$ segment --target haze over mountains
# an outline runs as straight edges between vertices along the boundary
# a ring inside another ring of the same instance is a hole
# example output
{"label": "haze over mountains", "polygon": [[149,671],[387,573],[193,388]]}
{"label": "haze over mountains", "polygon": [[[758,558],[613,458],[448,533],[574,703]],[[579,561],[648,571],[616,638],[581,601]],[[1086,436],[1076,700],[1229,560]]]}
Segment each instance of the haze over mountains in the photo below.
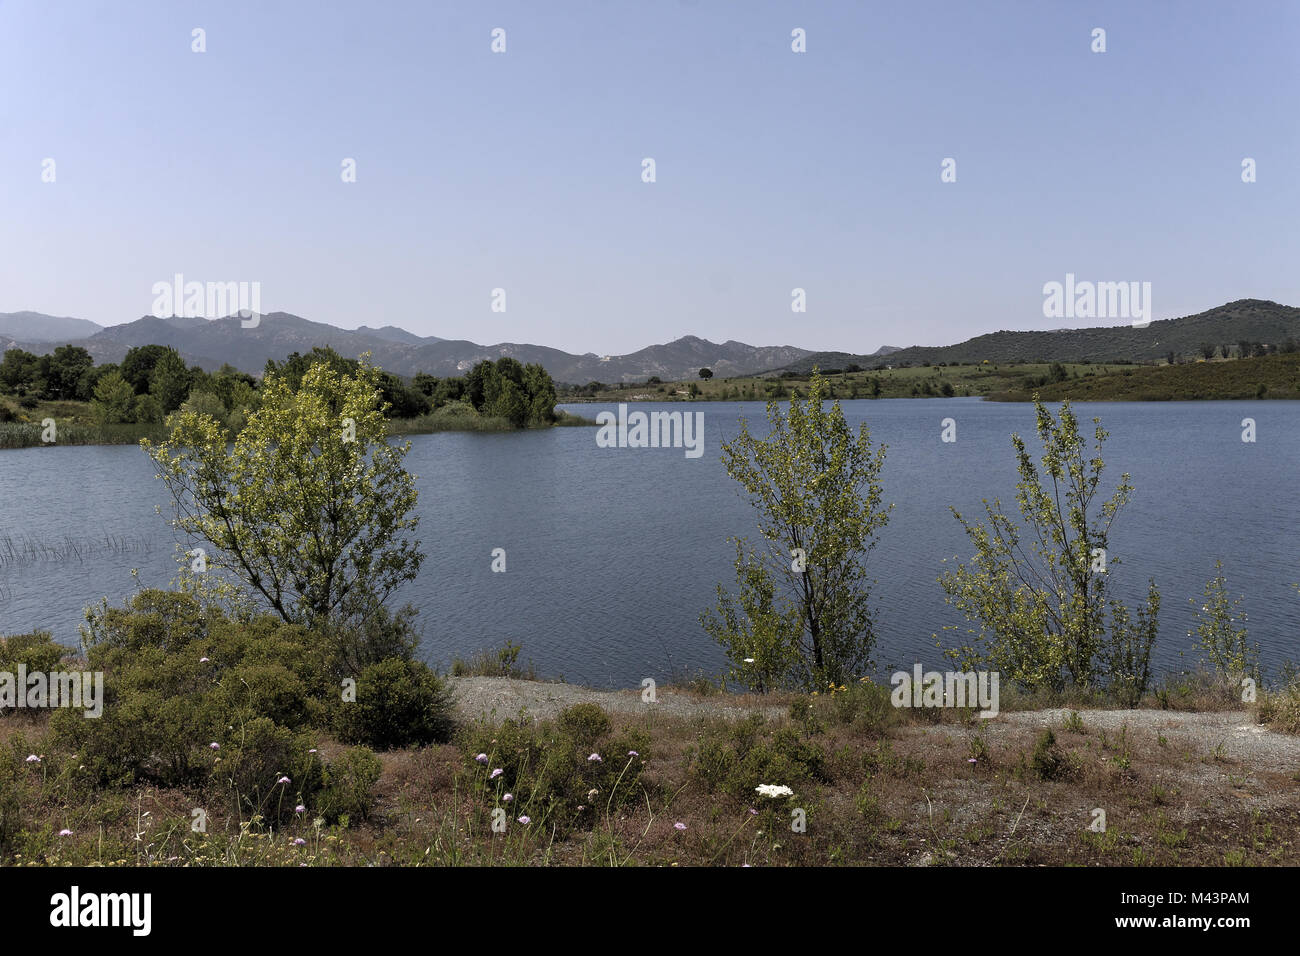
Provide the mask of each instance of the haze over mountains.
{"label": "haze over mountains", "polygon": [[1141,329],[1128,325],[1047,331],[998,331],[947,347],[884,347],[874,353],[815,352],[791,346],[753,346],[731,340],[720,345],[691,335],[625,355],[573,354],[540,345],[504,343],[486,346],[467,341],[418,336],[396,326],[347,330],[281,312],[263,315],[255,328],[244,328],[238,316],[218,319],[149,316],[107,329],[87,320],[30,312],[0,313],[0,350],[16,347],[43,354],[64,343],[85,347],[98,363],[120,361],[131,347],[157,343],[175,348],[189,362],[213,371],[224,363],[260,376],[268,360],[326,345],[351,358],[369,350],[378,365],[405,377],[422,371],[441,377],[462,374],[478,361],[507,356],[541,364],[559,383],[631,382],[657,376],[666,381],[694,378],[701,367],[710,367],[720,378],[853,365],[869,368],[887,358],[892,365],[955,362],[1153,360],[1174,352],[1181,355],[1196,353],[1203,344],[1234,344],[1242,340],[1272,344],[1300,339],[1300,309],[1258,299],[1242,299],[1192,316],[1156,321]]}

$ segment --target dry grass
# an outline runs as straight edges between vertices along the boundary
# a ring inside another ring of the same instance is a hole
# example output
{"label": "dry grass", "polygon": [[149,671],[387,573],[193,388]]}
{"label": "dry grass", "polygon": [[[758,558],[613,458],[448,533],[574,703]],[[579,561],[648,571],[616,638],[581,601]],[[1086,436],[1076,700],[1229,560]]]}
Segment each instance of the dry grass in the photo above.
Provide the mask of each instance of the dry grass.
{"label": "dry grass", "polygon": [[[348,828],[314,828],[310,820],[278,833],[262,833],[210,806],[208,835],[190,833],[189,816],[205,795],[143,788],[125,792],[85,792],[75,800],[58,798],[53,787],[36,788],[24,809],[30,830],[74,829],[74,836],[33,842],[48,848],[18,862],[251,864],[790,865],[1260,865],[1300,863],[1300,776],[1293,762],[1238,756],[1215,740],[1160,729],[1185,717],[1153,711],[1140,727],[1128,725],[1130,717],[1085,711],[1053,717],[1053,771],[1036,770],[1034,755],[1044,727],[1034,713],[987,721],[950,711],[878,711],[864,694],[858,702],[824,698],[793,707],[799,716],[741,724],[716,716],[612,713],[613,728],[643,730],[651,741],[641,790],[622,812],[590,808],[563,835],[511,822],[505,834],[491,832],[491,804],[474,787],[463,743],[385,753],[372,819]],[[760,781],[792,786],[794,796],[771,799],[749,789],[760,766],[791,768],[791,778]],[[0,719],[0,747],[19,733],[39,749],[45,717]],[[721,762],[737,739],[746,739],[751,766]],[[1105,811],[1105,832],[1090,831],[1098,809]],[[327,760],[340,748],[330,740],[319,745]],[[805,833],[793,830],[798,809],[806,821]]]}

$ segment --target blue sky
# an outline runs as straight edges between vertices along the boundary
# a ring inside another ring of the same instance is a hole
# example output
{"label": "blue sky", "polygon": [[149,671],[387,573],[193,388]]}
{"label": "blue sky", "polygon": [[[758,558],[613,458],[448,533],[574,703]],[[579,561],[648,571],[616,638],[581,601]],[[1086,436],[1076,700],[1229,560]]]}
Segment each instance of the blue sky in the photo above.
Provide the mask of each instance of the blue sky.
{"label": "blue sky", "polygon": [[[1186,315],[1245,296],[1299,304],[1300,3],[926,3],[555,0],[551,2],[0,2],[0,312],[28,309],[116,324],[150,312],[153,284],[183,272],[188,281],[260,281],[263,311],[283,310],[342,326],[397,324],[421,334],[619,354],[682,335],[843,350],[955,342],[987,331],[1060,327],[1042,314],[1043,284],[1073,273],[1083,281],[1151,281],[1155,319]],[[957,183],[939,182],[943,158],[957,160]],[[792,288],[806,289],[808,312],[790,312]],[[207,53],[191,53],[192,28],[206,29]],[[1090,52],[1092,28],[1106,29],[1107,52]],[[1242,158],[1256,159],[1258,182],[1241,182]],[[491,289],[506,289],[507,312],[490,311]],[[807,31],[807,53],[790,51],[793,28]],[[657,182],[641,182],[642,158],[655,158]],[[340,181],[345,157],[357,160],[357,183]],[[507,52],[492,54],[490,32],[505,29]],[[56,182],[41,182],[43,159],[55,159]]]}

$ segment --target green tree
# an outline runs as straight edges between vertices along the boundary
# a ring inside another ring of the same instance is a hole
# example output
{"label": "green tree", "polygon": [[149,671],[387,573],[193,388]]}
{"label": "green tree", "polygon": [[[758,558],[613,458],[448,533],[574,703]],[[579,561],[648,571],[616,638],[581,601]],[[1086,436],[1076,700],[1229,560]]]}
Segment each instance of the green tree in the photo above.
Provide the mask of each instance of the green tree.
{"label": "green tree", "polygon": [[710,368],[700,368],[698,374],[699,378],[703,380],[711,379],[714,375],[714,374]]}
{"label": "green tree", "polygon": [[186,399],[190,392],[191,380],[190,372],[181,356],[174,350],[168,349],[157,358],[149,377],[149,394],[157,400],[163,414],[167,414],[177,409]]}
{"label": "green tree", "polygon": [[100,424],[111,424],[127,422],[132,418],[134,391],[131,386],[118,371],[113,371],[101,377],[95,385],[91,406],[92,415]]}
{"label": "green tree", "polygon": [[283,362],[278,363],[273,360],[268,360],[264,372],[264,378],[274,375],[286,382],[292,391],[296,391],[307,371],[315,365],[324,363],[339,375],[355,375],[359,367],[358,360],[345,358],[329,346],[317,346],[305,355],[295,352],[291,353]]}
{"label": "green tree", "polygon": [[1109,529],[1134,490],[1126,473],[1111,497],[1094,509],[1104,468],[1102,449],[1107,433],[1096,418],[1092,457],[1068,401],[1063,403],[1058,422],[1035,394],[1037,434],[1044,447],[1041,474],[1019,434],[1012,435],[1020,474],[1016,496],[1020,521],[1003,510],[1000,500],[985,504],[988,525],[969,522],[955,509],[951,509],[976,549],[969,565],[961,564],[940,578],[949,602],[980,627],[969,644],[946,652],[965,669],[991,665],[1022,686],[1060,690],[1068,683],[1087,688],[1099,688],[1104,678],[1119,695],[1129,698],[1145,690],[1150,651],[1155,639],[1160,596],[1152,580],[1146,606],[1132,622],[1126,605],[1109,598],[1110,570],[1121,562],[1107,553]]}
{"label": "green tree", "polygon": [[529,425],[549,425],[555,421],[555,406],[558,399],[554,382],[549,373],[539,363],[531,363],[523,367],[523,381],[529,407]]}
{"label": "green tree", "polygon": [[719,585],[717,609],[700,617],[707,632],[727,648],[735,678],[754,687],[790,683],[810,689],[844,681],[868,670],[875,637],[869,604],[865,561],[892,507],[882,507],[879,477],[886,447],[873,448],[865,423],[854,437],[837,402],[824,408],[827,380],[815,370],[806,401],[793,400],[786,415],[774,399],[766,405],[770,432],[764,439],[753,436],[743,418],[737,438],[721,447],[728,474],[743,486],[757,512],[763,546],[756,548],[736,538],[738,595],[734,597]]}
{"label": "green tree", "polygon": [[227,411],[221,399],[213,392],[200,390],[196,388],[190,394],[186,401],[181,407],[181,412],[191,412],[202,415],[208,415],[222,425],[227,424]]}
{"label": "green tree", "polygon": [[3,358],[0,362],[0,384],[7,390],[20,395],[32,391],[35,380],[39,377],[40,357],[20,348],[11,348],[3,352]]}
{"label": "green tree", "polygon": [[136,394],[144,394],[149,391],[152,372],[159,359],[170,350],[167,346],[151,344],[129,349],[120,366],[120,374],[132,387]]}
{"label": "green tree", "polygon": [[82,383],[86,373],[93,368],[94,362],[89,352],[80,346],[64,345],[55,348],[52,354],[45,358],[48,398],[59,400],[86,400],[90,395],[82,391]]}
{"label": "green tree", "polygon": [[[1247,614],[1239,609],[1243,598],[1230,598],[1220,559],[1215,561],[1215,576],[1206,583],[1197,613],[1197,627],[1187,635],[1196,637],[1210,664],[1230,689],[1237,690],[1243,677],[1259,679],[1259,646],[1248,643]],[[1194,599],[1189,599],[1194,608],[1198,602]]]}
{"label": "green tree", "polygon": [[407,534],[416,528],[414,479],[401,465],[410,446],[386,442],[386,420],[379,399],[379,369],[362,362],[354,375],[341,374],[325,360],[307,368],[296,391],[288,379],[272,370],[263,384],[262,401],[228,451],[226,430],[212,416],[182,410],[168,440],[159,446],[141,442],[156,463],[175,503],[174,527],[215,547],[208,566],[227,570],[258,595],[285,621],[313,625],[337,619],[351,603],[373,597],[381,600],[415,576],[424,556]]}
{"label": "green tree", "polygon": [[165,416],[160,402],[153,394],[135,396],[132,405],[132,420],[138,423],[153,424],[161,422]]}

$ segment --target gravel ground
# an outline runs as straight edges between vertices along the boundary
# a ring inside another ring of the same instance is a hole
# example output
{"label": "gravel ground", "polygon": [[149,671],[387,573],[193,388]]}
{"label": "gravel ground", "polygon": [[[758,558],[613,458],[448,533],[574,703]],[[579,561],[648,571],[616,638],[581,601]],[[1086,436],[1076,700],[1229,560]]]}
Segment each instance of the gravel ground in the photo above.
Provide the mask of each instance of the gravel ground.
{"label": "gravel ground", "polygon": [[[562,709],[580,702],[594,702],[610,713],[642,714],[653,705],[656,713],[674,717],[715,716],[734,718],[757,712],[776,719],[789,713],[786,706],[760,703],[757,697],[729,695],[702,696],[661,687],[656,689],[657,701],[652,705],[642,703],[640,690],[599,691],[575,685],[489,677],[450,678],[460,708],[467,716],[503,719],[527,714],[536,720],[554,718]],[[1144,734],[1153,740],[1160,735],[1180,750],[1189,749],[1208,754],[1216,751],[1231,759],[1275,770],[1300,769],[1300,737],[1273,732],[1255,723],[1249,712],[1184,712],[1153,710],[1084,710],[1079,712],[1087,729],[1117,732],[1126,725],[1130,734]],[[1059,733],[1069,709],[1006,712],[988,722],[989,737],[996,738],[1000,732],[1050,727]],[[935,724],[924,727],[925,732],[969,736],[970,730],[956,725]]]}
{"label": "gravel ground", "polygon": [[490,677],[462,677],[448,679],[461,711],[472,718],[487,717],[502,719],[518,717],[522,711],[536,720],[554,718],[562,710],[579,702],[594,702],[609,713],[643,714],[648,706],[667,716],[688,717],[702,715],[734,718],[757,712],[773,718],[788,714],[788,707],[754,703],[752,698],[729,695],[704,696],[657,687],[655,704],[642,703],[640,689],[613,691],[598,691],[576,685]]}

